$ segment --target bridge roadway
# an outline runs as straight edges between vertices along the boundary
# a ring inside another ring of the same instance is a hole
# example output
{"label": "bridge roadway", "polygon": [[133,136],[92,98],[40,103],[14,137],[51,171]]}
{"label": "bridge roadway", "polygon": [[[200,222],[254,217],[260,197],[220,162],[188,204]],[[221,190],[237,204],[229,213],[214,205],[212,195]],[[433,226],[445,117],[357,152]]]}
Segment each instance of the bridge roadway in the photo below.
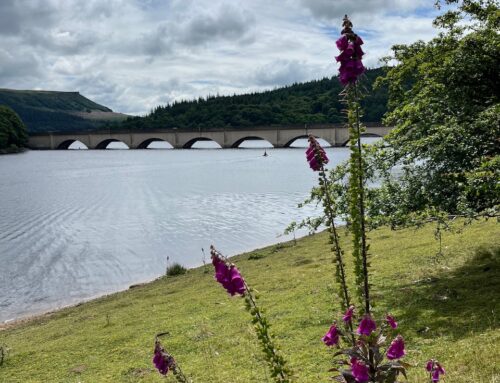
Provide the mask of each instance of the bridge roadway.
{"label": "bridge roadway", "polygon": [[[311,134],[325,140],[333,146],[345,146],[348,141],[348,130],[345,125],[335,124],[316,124],[302,126],[266,126],[249,128],[213,129],[198,129],[194,130],[176,129],[170,129],[139,131],[112,130],[85,132],[66,132],[34,133],[29,135],[28,147],[32,149],[48,150],[61,149],[68,149],[73,142],[78,141],[84,144],[90,149],[105,149],[112,142],[123,142],[131,149],[146,149],[150,143],[157,141],[166,141],[176,148],[190,149],[196,141],[214,141],[223,148],[237,148],[244,140],[266,140],[277,148],[289,147],[297,139],[304,138]],[[367,124],[366,129],[362,136],[380,137],[384,136],[392,129],[378,124]]]}

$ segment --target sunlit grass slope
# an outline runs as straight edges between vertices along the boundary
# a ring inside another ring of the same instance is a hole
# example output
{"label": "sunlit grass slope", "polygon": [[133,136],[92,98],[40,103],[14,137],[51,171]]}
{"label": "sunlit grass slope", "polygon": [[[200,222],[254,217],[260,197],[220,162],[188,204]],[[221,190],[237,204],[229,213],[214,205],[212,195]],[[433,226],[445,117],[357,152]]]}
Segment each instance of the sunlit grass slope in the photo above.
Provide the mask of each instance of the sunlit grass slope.
{"label": "sunlit grass slope", "polygon": [[[152,283],[55,313],[0,331],[0,343],[9,351],[0,370],[0,382],[158,382],[165,381],[152,367],[151,362],[154,334],[170,330],[171,336],[164,341],[183,369],[197,383],[269,382],[242,298],[232,298],[214,281],[211,267],[190,270],[186,275],[163,278]],[[421,365],[410,370],[409,382],[426,382],[422,364],[430,357],[438,358],[447,368],[446,383],[499,382],[500,334],[498,316],[500,284],[500,238],[497,222],[477,222],[457,234],[445,233],[443,240],[444,256],[436,258],[437,246],[431,225],[422,229],[394,232],[384,229],[370,233],[371,242],[373,295],[378,316],[390,310],[400,322],[400,331],[407,341],[407,361]],[[261,293],[260,304],[265,307],[278,343],[288,357],[299,382],[328,382],[332,353],[320,340],[332,322],[334,302],[333,267],[326,237],[324,233],[299,240],[295,246],[291,243],[274,246],[238,256],[234,260],[249,283]],[[344,246],[349,246],[348,237],[343,236]],[[174,381],[170,375],[166,381]]]}

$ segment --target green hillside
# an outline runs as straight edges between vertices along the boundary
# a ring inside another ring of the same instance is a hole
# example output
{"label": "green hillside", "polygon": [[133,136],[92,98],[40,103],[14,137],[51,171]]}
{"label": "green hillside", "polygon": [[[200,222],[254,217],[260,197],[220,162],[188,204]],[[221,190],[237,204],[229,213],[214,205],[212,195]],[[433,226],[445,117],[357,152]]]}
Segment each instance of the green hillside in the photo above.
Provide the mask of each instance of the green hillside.
{"label": "green hillside", "polygon": [[88,99],[77,92],[67,92],[20,90],[0,89],[0,105],[6,105],[15,111],[21,118],[28,128],[28,132],[59,131],[92,130],[101,127],[110,121],[123,120],[126,116],[119,113],[115,113],[110,109],[94,102]]}
{"label": "green hillside", "polygon": [[[337,77],[332,77],[288,86],[265,92],[230,96],[212,96],[195,100],[175,102],[169,105],[156,107],[148,116],[128,118],[121,127],[135,129],[182,128],[190,129],[197,128],[246,127],[264,125],[270,125],[328,123],[337,123],[342,122],[344,118],[342,111],[345,107],[342,103],[339,94],[343,89]],[[367,94],[362,103],[364,110],[363,122],[380,122],[387,109],[387,89],[383,88],[373,90],[373,84],[376,78],[383,74],[383,68],[368,70],[361,82],[361,92]]]}
{"label": "green hillside", "polygon": [[[169,331],[164,343],[186,373],[197,383],[261,383],[271,382],[242,299],[230,296],[214,279],[212,264],[205,271],[203,267],[190,270],[184,275],[162,278],[157,281],[34,319],[0,327],[0,344],[7,352],[0,370],[0,381],[12,383],[72,382],[131,383],[175,382],[173,375],[163,378],[152,366],[154,334]],[[436,257],[438,247],[433,225],[394,232],[384,228],[370,232],[374,310],[376,318],[383,318],[388,310],[398,319],[399,330],[407,342],[407,355],[404,360],[414,366],[410,368],[407,383],[429,382],[424,366],[426,360],[434,356],[446,367],[445,383],[494,383],[499,379],[498,346],[500,341],[498,292],[500,287],[500,237],[496,221],[490,220],[463,227],[463,221],[454,221],[456,234],[446,232],[443,237],[444,254]],[[293,242],[276,245],[238,256],[233,259],[249,284],[261,293],[260,303],[272,325],[276,341],[298,377],[297,383],[333,382],[330,378],[334,349],[328,349],[321,340],[334,319],[339,317],[334,296],[334,268],[327,232]],[[341,230],[340,238],[345,249],[349,278],[353,278],[349,237]]]}

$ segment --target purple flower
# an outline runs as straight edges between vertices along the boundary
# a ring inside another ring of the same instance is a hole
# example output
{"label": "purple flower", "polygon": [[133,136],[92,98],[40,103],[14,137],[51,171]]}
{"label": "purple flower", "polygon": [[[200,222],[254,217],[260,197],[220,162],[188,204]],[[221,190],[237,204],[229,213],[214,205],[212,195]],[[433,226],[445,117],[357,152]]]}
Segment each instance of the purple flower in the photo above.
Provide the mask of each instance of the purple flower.
{"label": "purple flower", "polygon": [[161,375],[166,375],[170,369],[174,366],[175,362],[172,356],[165,352],[158,340],[155,344],[154,356],[152,361],[155,366],[158,370]]}
{"label": "purple flower", "polygon": [[227,279],[228,267],[224,261],[217,257],[213,257],[212,259],[212,263],[215,269],[215,279],[220,283],[224,285],[224,284],[228,282]]}
{"label": "purple flower", "polygon": [[370,378],[369,373],[369,368],[363,363],[359,361],[355,358],[351,358],[351,372],[357,383],[363,383],[368,382]]}
{"label": "purple flower", "polygon": [[432,359],[428,361],[426,365],[426,369],[428,372],[432,372],[435,363]]}
{"label": "purple flower", "polygon": [[398,327],[398,323],[397,323],[392,315],[388,314],[387,313],[386,320],[388,324],[389,324],[391,328],[396,329]]}
{"label": "purple flower", "polygon": [[352,31],[352,24],[346,16],[343,23],[342,37],[336,41],[336,45],[341,52],[339,56],[336,57],[336,61],[340,62],[339,75],[339,79],[344,86],[351,83],[355,83],[360,75],[366,70],[361,61],[362,57],[364,53],[361,47],[363,40]]}
{"label": "purple flower", "polygon": [[229,288],[227,288],[228,292],[233,296],[236,294],[243,295],[245,291],[245,287],[244,280],[236,266],[231,266],[229,270],[229,277],[230,281]]}
{"label": "purple flower", "polygon": [[369,336],[376,328],[376,324],[374,320],[372,318],[370,314],[365,314],[367,315],[364,315],[361,321],[357,330],[357,334]]}
{"label": "purple flower", "polygon": [[212,257],[212,262],[214,266],[215,270],[215,279],[226,289],[229,294],[233,296],[237,294],[243,295],[245,291],[245,287],[244,280],[239,271],[234,265],[229,266],[221,259],[217,257]]}
{"label": "purple flower", "polygon": [[365,68],[360,60],[352,60],[350,59],[340,63],[342,64],[339,69],[339,80],[345,85],[350,83],[354,83],[357,79],[365,70]]}
{"label": "purple flower", "polygon": [[346,49],[348,44],[348,40],[346,36],[344,35],[343,34],[336,42],[337,48],[342,51]]}
{"label": "purple flower", "polygon": [[351,321],[352,319],[353,313],[355,308],[352,304],[347,310],[344,315],[343,317],[343,321],[347,323]]}
{"label": "purple flower", "polygon": [[314,171],[319,171],[323,165],[328,164],[329,160],[324,150],[313,136],[309,136],[309,141],[310,145],[306,151],[306,157],[310,167]]}
{"label": "purple flower", "polygon": [[391,343],[391,344],[388,349],[386,354],[388,359],[392,360],[401,358],[406,354],[404,340],[402,336],[398,335]]}
{"label": "purple flower", "polygon": [[430,373],[431,373],[432,382],[438,382],[440,378],[440,375],[444,375],[445,374],[445,370],[436,360],[432,359],[427,362],[426,366],[426,370]]}
{"label": "purple flower", "polygon": [[335,323],[330,327],[330,329],[329,330],[322,339],[322,340],[327,346],[331,346],[336,345],[339,343],[339,332],[337,327]]}

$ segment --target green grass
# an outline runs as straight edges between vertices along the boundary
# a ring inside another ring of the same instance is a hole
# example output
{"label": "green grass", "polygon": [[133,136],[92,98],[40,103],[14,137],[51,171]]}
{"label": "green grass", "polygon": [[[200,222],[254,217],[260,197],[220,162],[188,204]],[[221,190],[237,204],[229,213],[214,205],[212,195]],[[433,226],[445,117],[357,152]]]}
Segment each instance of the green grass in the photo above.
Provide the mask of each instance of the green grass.
{"label": "green grass", "polygon": [[[0,332],[0,342],[8,351],[0,371],[0,382],[165,382],[151,365],[154,334],[168,330],[172,337],[164,339],[168,350],[175,355],[183,370],[199,383],[269,382],[242,298],[230,298],[202,267],[173,278],[165,277],[151,283],[9,327]],[[432,227],[395,232],[385,229],[370,232],[373,294],[377,316],[382,316],[389,309],[400,322],[400,331],[407,341],[407,362],[421,364],[409,371],[409,382],[427,382],[422,365],[430,357],[438,358],[447,368],[446,383],[492,382],[500,381],[498,362],[500,335],[498,318],[500,275],[500,237],[497,223],[490,220],[475,223],[457,234],[444,233],[444,256],[436,259],[437,243],[434,239]],[[234,259],[248,283],[261,292],[260,305],[265,308],[278,344],[287,356],[299,382],[329,382],[332,353],[320,340],[337,314],[334,295],[332,256],[328,249],[327,236],[323,233],[297,241],[270,247],[239,256]],[[348,246],[348,237],[342,236],[344,243]],[[170,375],[165,381],[175,381]]]}

